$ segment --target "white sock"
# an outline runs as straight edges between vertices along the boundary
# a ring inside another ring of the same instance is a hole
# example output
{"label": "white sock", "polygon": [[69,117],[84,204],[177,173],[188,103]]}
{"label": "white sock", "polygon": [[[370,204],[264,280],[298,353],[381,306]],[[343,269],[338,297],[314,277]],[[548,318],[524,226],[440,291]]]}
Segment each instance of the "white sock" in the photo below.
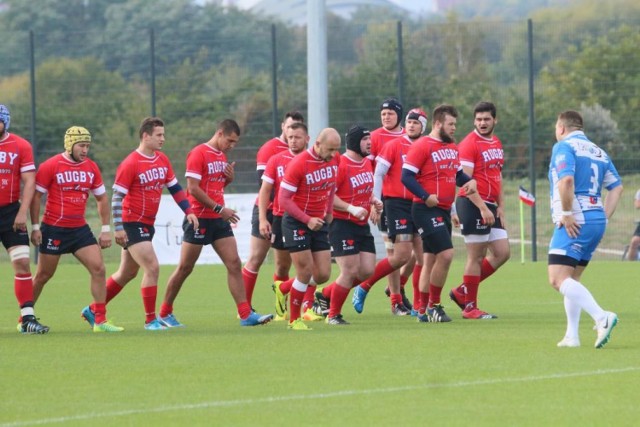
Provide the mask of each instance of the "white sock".
{"label": "white sock", "polygon": [[294,281],[291,287],[303,293],[306,292],[308,285],[301,282],[296,278]]}
{"label": "white sock", "polygon": [[594,320],[597,324],[606,317],[606,313],[598,304],[590,292],[579,282],[571,278],[567,278],[562,283],[559,290],[561,294],[570,300],[588,313]]}
{"label": "white sock", "polygon": [[573,338],[579,338],[579,326],[581,311],[581,307],[573,302],[570,298],[564,296],[564,306],[566,314],[567,320],[567,329],[564,337]]}

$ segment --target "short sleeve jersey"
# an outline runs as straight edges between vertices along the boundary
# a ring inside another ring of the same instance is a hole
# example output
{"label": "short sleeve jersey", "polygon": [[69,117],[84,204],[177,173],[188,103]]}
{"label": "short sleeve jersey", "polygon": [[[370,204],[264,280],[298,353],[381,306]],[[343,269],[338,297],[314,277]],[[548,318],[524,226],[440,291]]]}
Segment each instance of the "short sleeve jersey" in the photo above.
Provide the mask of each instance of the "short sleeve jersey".
{"label": "short sleeve jersey", "polygon": [[[287,142],[283,140],[279,137],[276,137],[269,140],[262,145],[258,151],[256,157],[256,164],[257,162],[256,171],[265,170],[268,162],[272,157],[282,152],[290,151]],[[256,197],[255,205],[258,206],[258,198]],[[268,209],[272,209],[272,204],[268,205]]]}
{"label": "short sleeve jersey", "polygon": [[[341,156],[338,170],[337,187],[335,195],[344,201],[354,206],[365,208],[369,213],[371,208],[371,198],[373,191],[373,170],[370,159],[365,158],[359,161],[354,160],[345,154]],[[340,211],[333,209],[333,217],[336,219],[348,220],[359,225],[367,225],[367,219],[361,220],[347,212]]]}
{"label": "short sleeve jersey", "polygon": [[338,154],[328,161],[321,160],[313,151],[313,146],[294,158],[286,169],[284,178],[281,187],[294,193],[292,199],[300,209],[308,215],[312,217],[324,218],[327,209],[328,199],[336,184],[338,166],[340,157]]}
{"label": "short sleeve jersey", "polygon": [[387,142],[397,138],[405,134],[405,130],[402,128],[398,131],[390,131],[383,127],[379,127],[381,128],[376,129],[370,133],[371,139],[371,154],[367,157],[373,161],[380,153],[383,147]]}
{"label": "short sleeve jersey", "polygon": [[[478,193],[482,200],[492,203],[497,203],[501,191],[502,183],[502,171],[504,164],[504,154],[501,141],[494,135],[490,138],[484,137],[474,130],[463,139],[458,146],[460,162],[463,167],[469,167],[473,169],[472,178],[476,180]],[[459,196],[464,196],[462,190],[460,190]]]}
{"label": "short sleeve jersey", "polygon": [[149,225],[153,225],[158,211],[163,187],[169,187],[178,183],[168,157],[163,152],[156,152],[151,156],[145,155],[136,150],[126,157],[117,169],[113,190],[125,194],[123,202],[123,222],[139,222]]}
{"label": "short sleeve jersey", "polygon": [[17,135],[10,133],[5,133],[5,138],[0,143],[0,207],[9,205],[18,201],[20,197],[21,179],[21,174],[27,172],[35,172],[36,168],[34,162],[33,151],[30,143]]}
{"label": "short sleeve jersey", "polygon": [[[224,170],[227,164],[227,156],[221,151],[216,149],[205,143],[203,143],[193,148],[189,153],[186,160],[186,170],[185,177],[199,180],[199,187],[215,202],[220,205],[224,205],[224,189],[227,183],[227,179]],[[193,213],[199,218],[221,218],[221,216],[202,204],[191,194],[187,191],[187,196],[192,208]]]}
{"label": "short sleeve jersey", "polygon": [[[414,142],[408,153],[403,167],[415,173],[418,183],[430,194],[436,194],[439,200],[438,207],[449,210],[455,198],[456,180],[457,171],[462,169],[459,159],[456,143],[445,143],[429,136],[425,136]],[[413,201],[422,204],[422,200],[414,196]]]}
{"label": "short sleeve jersey", "polygon": [[273,185],[273,192],[274,197],[272,205],[273,209],[273,216],[283,216],[284,212],[280,206],[278,198],[278,194],[282,180],[284,176],[287,167],[295,155],[288,150],[279,153],[270,159],[267,163],[266,168],[262,176],[262,180]]}
{"label": "short sleeve jersey", "polygon": [[560,221],[562,214],[562,208],[558,186],[559,180],[567,176],[574,176],[574,197],[572,205],[572,211],[578,223],[582,224],[587,221],[591,223],[607,223],[601,193],[602,187],[610,190],[622,184],[619,174],[606,152],[588,139],[582,131],[574,131],[555,144],[552,150],[549,172],[552,218],[554,222]]}
{"label": "short sleeve jersey", "polygon": [[396,138],[386,143],[382,148],[380,154],[376,157],[376,161],[386,165],[389,169],[383,181],[383,185],[382,192],[385,197],[399,198],[412,200],[413,196],[411,192],[401,183],[402,173],[402,168],[408,152],[412,145],[411,139],[404,134],[402,137]]}
{"label": "short sleeve jersey", "polygon": [[42,221],[46,224],[59,227],[74,228],[86,225],[85,215],[86,207],[90,192],[99,197],[106,192],[100,171],[96,163],[89,159],[77,163],[69,159],[64,154],[59,154],[50,158],[41,164],[36,175],[36,191],[47,195],[46,205]]}

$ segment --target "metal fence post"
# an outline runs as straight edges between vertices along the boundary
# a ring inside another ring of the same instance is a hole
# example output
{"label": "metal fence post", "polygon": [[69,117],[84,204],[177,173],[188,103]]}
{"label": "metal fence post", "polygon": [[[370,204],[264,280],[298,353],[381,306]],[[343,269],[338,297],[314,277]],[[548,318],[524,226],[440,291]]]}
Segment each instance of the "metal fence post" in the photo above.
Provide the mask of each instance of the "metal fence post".
{"label": "metal fence post", "polygon": [[272,115],[273,135],[277,137],[280,133],[278,119],[279,121],[278,106],[277,74],[277,55],[276,32],[276,28],[275,24],[271,24],[271,34],[272,56],[272,102],[273,106],[272,111]]}
{"label": "metal fence post", "polygon": [[398,21],[397,24],[397,67],[398,77],[397,81],[398,85],[398,97],[400,102],[404,104],[404,78],[403,55],[403,48],[402,21]]}
{"label": "metal fence post", "polygon": [[156,81],[155,58],[155,41],[154,30],[152,27],[150,30],[150,68],[151,102],[151,116],[156,117]]}
{"label": "metal fence post", "polygon": [[[535,127],[534,104],[534,93],[533,40],[533,31],[532,20],[528,19],[527,23],[528,27],[528,51],[529,73],[529,171],[531,192],[535,197],[536,193],[535,155]],[[537,262],[537,239],[536,216],[536,206],[534,205],[531,210],[531,228],[532,250],[532,261]]]}

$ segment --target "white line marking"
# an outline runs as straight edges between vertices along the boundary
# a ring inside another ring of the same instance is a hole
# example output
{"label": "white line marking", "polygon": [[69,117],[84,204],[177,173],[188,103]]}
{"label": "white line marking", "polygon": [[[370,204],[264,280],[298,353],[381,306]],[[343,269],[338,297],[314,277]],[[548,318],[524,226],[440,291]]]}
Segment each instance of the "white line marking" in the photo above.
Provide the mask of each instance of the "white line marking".
{"label": "white line marking", "polygon": [[283,402],[301,400],[326,399],[344,396],[369,395],[442,388],[454,388],[509,383],[539,381],[612,374],[616,374],[640,371],[640,367],[626,367],[628,368],[609,369],[571,373],[565,373],[523,377],[494,379],[450,383],[430,384],[361,390],[350,390],[304,395],[296,395],[250,399],[214,401],[191,404],[171,405],[145,409],[136,409],[99,413],[91,413],[36,420],[12,422],[0,424],[0,427],[16,427],[49,424],[64,423],[72,421],[100,419],[150,413],[157,413],[197,409],[216,408],[236,406],[248,406],[258,404]]}

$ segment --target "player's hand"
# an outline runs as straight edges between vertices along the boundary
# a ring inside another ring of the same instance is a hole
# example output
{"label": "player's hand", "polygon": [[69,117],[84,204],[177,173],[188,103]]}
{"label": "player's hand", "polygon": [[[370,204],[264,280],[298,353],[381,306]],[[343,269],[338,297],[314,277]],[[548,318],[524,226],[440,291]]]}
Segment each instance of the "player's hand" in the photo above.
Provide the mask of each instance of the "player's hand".
{"label": "player's hand", "polygon": [[307,227],[313,231],[317,231],[321,229],[325,223],[323,219],[315,217],[313,217],[307,222]]}
{"label": "player's hand", "polygon": [[271,239],[272,231],[271,224],[266,220],[260,220],[259,223],[259,231],[260,233],[265,239],[269,240]]}
{"label": "player's hand", "polygon": [[490,226],[492,226],[495,222],[495,217],[491,210],[489,209],[485,206],[480,211],[482,217],[483,223],[484,224]]}
{"label": "player's hand", "polygon": [[31,233],[31,237],[30,239],[32,244],[37,247],[41,244],[42,240],[42,234],[40,230],[33,230]]}
{"label": "player's hand", "polygon": [[472,179],[462,186],[462,188],[464,191],[466,196],[472,195],[473,194],[477,192],[477,183],[475,179]]}
{"label": "player's hand", "polygon": [[118,245],[124,248],[127,244],[128,242],[128,238],[126,232],[123,230],[118,230],[114,232],[114,234],[115,240]]}
{"label": "player's hand", "polygon": [[224,207],[222,211],[221,210],[220,215],[222,219],[231,223],[236,224],[240,219],[235,210],[234,210],[230,208]]}
{"label": "player's hand", "polygon": [[455,228],[459,228],[460,226],[460,222],[459,217],[457,214],[453,213],[452,212],[451,217],[452,224]]}
{"label": "player's hand", "polygon": [[110,232],[101,232],[98,239],[99,244],[102,249],[104,249],[108,248],[112,246],[112,237]]}
{"label": "player's hand", "polygon": [[563,215],[560,220],[558,227],[560,228],[565,227],[567,233],[571,238],[575,238],[578,236],[580,229],[580,225],[577,223],[574,215],[565,216]]}
{"label": "player's hand", "polygon": [[14,221],[13,228],[14,231],[19,231],[17,230],[26,231],[27,229],[27,223],[26,225],[27,217],[26,212],[24,212],[18,211]]}
{"label": "player's hand", "polygon": [[192,224],[194,230],[199,228],[199,221],[195,214],[191,213],[187,215],[186,218],[189,224]]}
{"label": "player's hand", "polygon": [[436,194],[430,194],[428,198],[425,201],[426,206],[430,208],[435,207],[437,206],[439,202],[438,198]]}
{"label": "player's hand", "polygon": [[383,202],[376,198],[377,197],[372,196],[371,200],[371,204],[374,210],[375,210],[379,213],[381,213],[383,210]]}
{"label": "player's hand", "polygon": [[380,220],[381,214],[377,209],[372,209],[370,212],[369,221],[373,223],[374,224],[378,224]]}
{"label": "player's hand", "polygon": [[234,179],[235,171],[234,172],[234,167],[236,162],[231,162],[233,163],[227,163],[223,171],[226,178],[226,184],[227,184],[231,183]]}
{"label": "player's hand", "polygon": [[368,212],[366,208],[358,206],[350,205],[349,204],[347,211],[347,212],[355,217],[360,220],[363,220],[367,218]]}

